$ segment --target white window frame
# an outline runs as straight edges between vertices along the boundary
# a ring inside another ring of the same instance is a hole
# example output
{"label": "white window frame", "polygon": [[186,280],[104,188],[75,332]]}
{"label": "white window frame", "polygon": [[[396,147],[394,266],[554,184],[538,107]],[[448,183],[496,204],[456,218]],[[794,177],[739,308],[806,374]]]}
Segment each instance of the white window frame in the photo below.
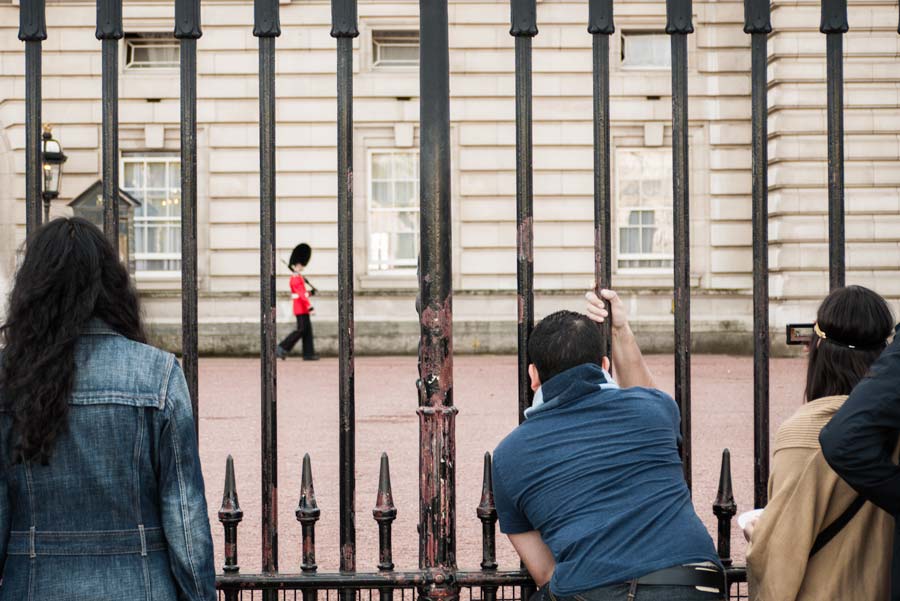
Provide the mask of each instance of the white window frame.
{"label": "white window frame", "polygon": [[654,30],[645,30],[641,29],[635,30],[623,29],[620,36],[620,62],[621,68],[625,70],[648,71],[671,71],[671,50],[669,50],[669,65],[661,65],[631,64],[626,63],[627,55],[627,51],[626,46],[628,37],[655,36],[665,37],[668,43],[669,36],[664,31]]}
{"label": "white window frame", "polygon": [[[420,62],[418,58],[413,61],[384,61],[379,59],[380,51],[380,47],[385,45],[403,47],[412,47],[419,48],[421,42],[419,29],[399,28],[379,28],[371,30],[371,39],[372,67],[378,69],[413,69],[418,68]],[[383,37],[389,38],[393,35],[416,33],[416,43],[398,41],[393,43],[387,44],[379,43],[378,38]]]}
{"label": "white window frame", "polygon": [[[366,156],[366,219],[367,223],[366,240],[366,273],[372,276],[415,275],[417,266],[416,261],[409,265],[397,266],[395,265],[386,269],[374,268],[375,262],[372,251],[373,220],[372,215],[376,213],[403,213],[414,212],[419,216],[421,208],[419,202],[420,194],[419,162],[420,156],[417,148],[376,147],[367,149]],[[373,157],[379,154],[387,154],[396,155],[401,154],[414,156],[416,161],[415,175],[416,189],[415,193],[416,203],[415,207],[393,208],[375,207],[373,200],[374,196]],[[417,242],[421,232],[417,230]]]}
{"label": "white window frame", "polygon": [[[621,190],[620,167],[618,156],[619,152],[629,152],[638,154],[667,153],[671,162],[671,150],[665,147],[651,148],[646,148],[623,146],[616,149],[616,157],[614,177],[615,189],[614,204],[615,215],[614,224],[614,239],[615,273],[620,274],[638,274],[642,275],[655,274],[672,274],[674,269],[674,244],[672,253],[624,253],[620,251],[621,246],[621,228],[630,226],[622,222],[623,213],[629,213],[633,211],[666,211],[672,214],[674,209],[671,199],[668,205],[641,205],[633,207],[623,207],[620,201]],[[639,261],[637,260],[656,261],[671,261],[673,265],[666,267],[647,266],[643,267],[620,267],[620,261]],[[671,190],[671,179],[668,182],[664,181],[664,185],[668,184],[667,190]],[[672,227],[674,231],[674,218]]]}
{"label": "white window frame", "polygon": [[[180,45],[178,40],[163,33],[153,32],[141,32],[132,34],[126,34],[123,40],[124,47],[123,70],[130,72],[149,72],[178,70],[180,63]],[[141,46],[167,47],[175,48],[179,55],[179,61],[173,62],[143,62],[137,63],[129,60],[130,48]]]}
{"label": "white window frame", "polygon": [[[150,222],[176,224],[181,227],[181,220],[180,213],[175,217],[144,217],[137,214],[140,209],[136,207],[133,219],[135,233],[134,238],[131,242],[134,250],[134,257],[135,263],[142,261],[182,261],[182,253],[148,253],[138,252],[137,245],[137,230],[142,222]],[[179,153],[152,153],[130,152],[121,156],[120,161],[120,182],[125,182],[125,164],[130,163],[148,164],[153,163],[175,163],[179,165],[179,175],[181,158]],[[176,277],[180,277],[181,269],[175,270],[136,270],[135,275],[137,279],[154,279]],[[121,189],[133,195],[143,204],[146,201],[142,198],[143,194],[138,195],[134,193],[132,188],[121,185]],[[169,169],[166,169],[166,190],[176,187],[169,185]],[[180,190],[180,175],[177,183]]]}

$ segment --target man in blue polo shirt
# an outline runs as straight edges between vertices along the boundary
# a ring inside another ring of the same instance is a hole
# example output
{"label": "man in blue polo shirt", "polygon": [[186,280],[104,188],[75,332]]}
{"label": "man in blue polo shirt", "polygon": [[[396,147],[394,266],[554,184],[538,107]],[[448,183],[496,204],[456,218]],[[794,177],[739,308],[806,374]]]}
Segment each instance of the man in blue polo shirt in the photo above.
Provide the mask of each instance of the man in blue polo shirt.
{"label": "man in blue polo shirt", "polygon": [[619,385],[610,377],[602,332],[593,322],[610,318],[601,300],[589,293],[589,317],[564,310],[544,318],[535,328],[529,341],[530,373],[536,401],[526,413],[527,420],[506,437],[495,450],[493,468],[494,493],[502,533],[506,533],[541,590],[542,599],[571,598],[580,601],[713,601],[725,598],[724,576],[711,538],[693,509],[678,450],[680,433],[678,407],[670,396],[656,389],[630,329],[622,302],[613,291],[600,292],[612,309],[612,348]]}

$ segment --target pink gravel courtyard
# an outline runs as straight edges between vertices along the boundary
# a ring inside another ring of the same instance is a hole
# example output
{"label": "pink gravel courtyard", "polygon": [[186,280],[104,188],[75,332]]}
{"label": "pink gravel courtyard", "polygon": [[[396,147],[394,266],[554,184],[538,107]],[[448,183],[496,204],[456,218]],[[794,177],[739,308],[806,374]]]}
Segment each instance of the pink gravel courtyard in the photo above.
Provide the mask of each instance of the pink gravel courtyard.
{"label": "pink gravel courtyard", "polygon": [[[356,360],[356,513],[358,570],[373,570],[377,562],[377,526],[371,515],[376,495],[380,454],[389,453],[394,499],[399,511],[394,527],[394,561],[398,570],[417,568],[418,472],[418,433],[415,357],[361,357]],[[299,497],[303,453],[311,455],[316,496],[323,515],[317,526],[317,559],[320,571],[338,570],[338,363],[333,357],[309,363],[296,358],[278,363],[278,504],[280,572],[300,572],[300,526],[294,515]],[[221,503],[226,456],[234,456],[239,498],[245,517],[239,528],[239,561],[242,573],[258,572],[261,566],[260,535],[260,368],[255,359],[207,358],[200,362],[200,446],[219,570],[222,564],[222,529],[215,515]],[[694,506],[714,536],[715,522],[711,507],[716,491],[722,448],[731,448],[735,491],[739,512],[752,509],[753,415],[751,357],[696,355],[692,356],[694,485]],[[477,569],[481,558],[481,525],[474,512],[480,498],[484,453],[491,450],[516,423],[516,359],[509,356],[457,356],[454,363],[454,399],[459,411],[457,422],[457,560],[461,569]],[[801,404],[806,365],[801,358],[771,360],[771,433]],[[660,355],[647,357],[660,388],[673,393],[673,357]],[[516,569],[519,563],[509,543],[498,531],[498,557],[501,569]],[[741,562],[746,547],[734,521],[733,556]]]}

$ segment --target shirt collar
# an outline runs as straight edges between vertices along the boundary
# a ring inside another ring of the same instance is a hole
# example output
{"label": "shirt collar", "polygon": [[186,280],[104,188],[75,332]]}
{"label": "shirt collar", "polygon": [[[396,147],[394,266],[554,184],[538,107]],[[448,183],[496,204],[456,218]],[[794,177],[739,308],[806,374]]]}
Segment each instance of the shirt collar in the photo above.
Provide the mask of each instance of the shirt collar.
{"label": "shirt collar", "polygon": [[535,394],[532,406],[525,411],[526,419],[550,410],[571,400],[581,398],[593,392],[620,388],[609,372],[596,364],[583,364],[560,373],[538,388]]}

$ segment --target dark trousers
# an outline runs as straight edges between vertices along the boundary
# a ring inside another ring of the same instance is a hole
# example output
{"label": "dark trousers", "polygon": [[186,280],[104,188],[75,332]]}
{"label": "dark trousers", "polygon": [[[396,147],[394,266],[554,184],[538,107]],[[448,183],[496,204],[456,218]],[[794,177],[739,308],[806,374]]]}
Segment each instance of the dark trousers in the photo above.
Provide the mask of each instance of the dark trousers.
{"label": "dark trousers", "polygon": [[289,352],[294,348],[298,341],[302,340],[302,353],[304,357],[310,357],[315,356],[313,332],[310,316],[309,314],[296,315],[297,327],[283,340],[279,344],[285,352]]}

